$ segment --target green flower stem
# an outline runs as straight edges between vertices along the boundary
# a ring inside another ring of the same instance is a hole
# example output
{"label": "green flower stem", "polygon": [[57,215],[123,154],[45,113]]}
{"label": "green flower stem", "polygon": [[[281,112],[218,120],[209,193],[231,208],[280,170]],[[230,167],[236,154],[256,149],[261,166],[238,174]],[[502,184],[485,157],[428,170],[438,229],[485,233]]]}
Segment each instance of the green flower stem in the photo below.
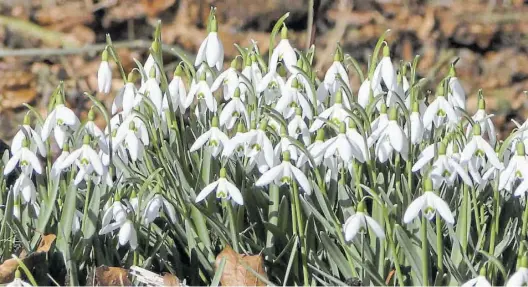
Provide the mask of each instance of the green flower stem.
{"label": "green flower stem", "polygon": [[383,215],[386,223],[386,232],[387,234],[386,239],[388,240],[389,246],[390,247],[393,258],[392,258],[394,266],[395,266],[398,282],[400,286],[404,286],[404,278],[401,269],[398,256],[398,252],[395,243],[393,239],[393,235],[392,224],[390,219],[388,215],[388,211],[386,207],[382,205],[381,206],[383,211]]}
{"label": "green flower stem", "polygon": [[482,228],[480,224],[480,213],[479,206],[477,200],[476,188],[472,188],[472,194],[471,199],[473,206],[476,225],[477,230],[478,238],[480,238],[482,232]]}
{"label": "green flower stem", "polygon": [[82,226],[81,230],[84,230],[85,225],[88,218],[89,208],[90,199],[92,192],[92,181],[91,179],[87,181],[87,188],[85,200],[84,204],[83,215]]}
{"label": "green flower stem", "polygon": [[229,217],[230,225],[230,230],[233,248],[235,252],[240,253],[239,248],[238,237],[236,223],[236,219],[234,214],[232,205],[230,201],[230,200],[223,199],[222,202],[227,211]]}
{"label": "green flower stem", "polygon": [[467,209],[469,204],[468,199],[469,201],[469,186],[468,186],[464,184],[463,187],[462,209],[461,210],[466,213],[462,217],[463,220],[459,221],[458,223],[461,229],[460,235],[461,233],[463,237],[459,238],[460,242],[462,250],[461,249],[462,254],[467,254],[468,236],[467,237],[468,226],[470,218],[468,218],[467,214]]}
{"label": "green flower stem", "polygon": [[294,181],[292,185],[292,199],[294,206],[292,206],[295,210],[294,222],[296,219],[298,223],[297,230],[297,235],[299,236],[301,243],[301,256],[303,272],[303,280],[305,286],[309,286],[309,276],[307,260],[307,244],[304,232],[304,220],[303,222],[300,206],[299,190],[296,182]]}
{"label": "green flower stem", "polygon": [[[278,223],[278,215],[280,203],[280,194],[279,187],[275,184],[270,184],[269,191],[269,198],[271,202],[268,209],[268,223],[277,227]],[[267,229],[266,240],[266,247],[272,255],[274,252],[274,239],[273,232]]]}
{"label": "green flower stem", "polygon": [[421,229],[422,251],[422,277],[423,283],[422,281],[423,286],[429,286],[429,253],[428,248],[427,227],[427,220],[423,215],[421,221]]}
{"label": "green flower stem", "polygon": [[[443,242],[442,221],[440,217],[441,216],[436,216],[436,225],[437,245],[437,263],[438,275],[442,278],[444,273],[443,256],[444,246]],[[439,282],[438,280],[437,278],[437,282]]]}
{"label": "green flower stem", "polygon": [[497,180],[493,187],[493,204],[494,202],[493,214],[491,232],[490,242],[489,249],[489,254],[493,255],[494,254],[495,246],[495,242],[496,236],[498,232],[499,217],[500,213],[499,208],[500,200],[500,196],[498,188],[498,180]]}
{"label": "green flower stem", "polygon": [[528,202],[525,202],[525,209],[524,211],[522,221],[523,219],[521,234],[521,240],[526,240],[528,224]]}
{"label": "green flower stem", "polygon": [[356,196],[358,200],[362,200],[363,198],[363,191],[361,187],[361,181],[362,169],[362,165],[359,165],[355,160],[353,164],[353,165],[355,173],[356,173],[355,183],[356,187],[355,186],[356,192]]}

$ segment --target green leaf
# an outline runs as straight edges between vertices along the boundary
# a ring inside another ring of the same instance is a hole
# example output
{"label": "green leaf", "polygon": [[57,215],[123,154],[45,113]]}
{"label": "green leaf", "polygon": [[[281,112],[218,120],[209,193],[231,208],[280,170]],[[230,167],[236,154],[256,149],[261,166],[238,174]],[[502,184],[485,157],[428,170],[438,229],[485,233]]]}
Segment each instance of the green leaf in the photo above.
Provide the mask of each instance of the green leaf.
{"label": "green leaf", "polygon": [[268,62],[271,62],[271,58],[275,45],[275,39],[277,34],[282,27],[283,24],[286,18],[289,17],[290,12],[289,14],[289,12],[285,14],[280,18],[278,19],[274,26],[270,35],[269,50],[269,58]]}
{"label": "green leaf", "polygon": [[320,231],[320,237],[323,244],[324,248],[328,253],[330,260],[335,261],[339,269],[345,278],[349,278],[352,277],[352,272],[351,274],[350,266],[342,251],[336,246],[334,242],[326,233]]}
{"label": "green leaf", "polygon": [[412,269],[413,274],[412,278],[414,283],[418,285],[422,285],[422,280],[421,276],[422,272],[422,267],[420,255],[418,251],[421,247],[417,245],[413,244],[413,242],[409,237],[404,229],[400,225],[396,224],[395,227],[395,231],[396,237],[406,256],[405,257],[411,266],[411,271]]}

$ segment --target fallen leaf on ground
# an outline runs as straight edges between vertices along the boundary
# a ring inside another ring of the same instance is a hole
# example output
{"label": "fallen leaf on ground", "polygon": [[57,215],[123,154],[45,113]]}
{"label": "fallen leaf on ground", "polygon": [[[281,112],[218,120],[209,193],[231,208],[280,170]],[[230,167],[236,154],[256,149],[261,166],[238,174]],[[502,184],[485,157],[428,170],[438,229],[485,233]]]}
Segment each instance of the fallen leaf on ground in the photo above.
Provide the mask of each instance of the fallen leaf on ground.
{"label": "fallen leaf on ground", "polygon": [[223,286],[265,286],[265,283],[259,279],[253,272],[249,270],[250,268],[263,277],[267,278],[264,268],[262,255],[255,255],[251,256],[238,254],[228,245],[216,258],[216,263],[215,261],[216,268],[218,268],[223,257],[226,261],[223,271],[222,276],[220,281]]}
{"label": "fallen leaf on ground", "polygon": [[115,267],[101,266],[96,268],[96,276],[95,280],[97,285],[102,286],[129,286],[132,284],[128,277],[128,271],[119,267]]}

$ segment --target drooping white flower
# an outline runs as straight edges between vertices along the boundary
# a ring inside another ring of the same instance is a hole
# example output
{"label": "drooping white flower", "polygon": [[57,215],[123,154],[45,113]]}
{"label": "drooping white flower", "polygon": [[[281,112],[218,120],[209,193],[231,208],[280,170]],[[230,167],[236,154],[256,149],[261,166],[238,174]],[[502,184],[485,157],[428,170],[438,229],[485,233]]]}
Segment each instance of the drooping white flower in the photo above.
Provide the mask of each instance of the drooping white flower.
{"label": "drooping white flower", "polygon": [[98,75],[98,91],[101,93],[107,94],[110,92],[112,81],[112,71],[108,61],[108,52],[106,48],[102,53],[102,60],[99,67],[97,77]]}
{"label": "drooping white flower", "polygon": [[[319,166],[322,162],[324,158],[324,150],[326,147],[325,141],[325,136],[324,129],[318,129],[315,141],[310,145],[306,148],[312,157],[315,163],[315,167]],[[309,157],[303,153],[301,153],[295,165],[300,168],[309,161]],[[310,166],[312,165],[310,162]]]}
{"label": "drooping white flower", "polygon": [[335,96],[335,100],[334,104],[327,109],[322,112],[318,116],[315,120],[310,128],[310,132],[314,132],[318,130],[325,125],[325,119],[332,122],[339,126],[341,122],[345,122],[350,115],[346,112],[342,104],[342,91],[338,90]]}
{"label": "drooping white flower", "polygon": [[269,184],[273,182],[280,186],[284,184],[291,185],[295,179],[300,186],[307,194],[311,194],[312,189],[310,183],[307,178],[302,171],[290,163],[290,154],[288,150],[283,153],[283,158],[282,163],[272,168],[267,171],[259,178],[255,184],[257,186],[264,186]]}
{"label": "drooping white flower", "polygon": [[209,25],[209,33],[205,40],[201,44],[196,57],[195,62],[195,66],[198,66],[205,62],[210,67],[216,67],[217,70],[222,70],[223,63],[224,57],[224,51],[222,43],[218,37],[218,32],[217,21],[215,16],[213,16]]}
{"label": "drooping white flower", "polygon": [[516,147],[516,153],[509,161],[507,167],[500,172],[499,182],[498,186],[499,190],[504,190],[511,191],[518,180],[522,180],[520,184],[516,189],[514,193],[515,196],[519,196],[525,194],[528,189],[528,159],[525,153],[525,147],[523,143],[519,141]]}
{"label": "drooping white flower", "polygon": [[370,81],[368,78],[364,80],[361,85],[358,92],[358,101],[359,105],[365,109],[366,109],[370,101],[370,92],[371,86]]}
{"label": "drooping white flower", "polygon": [[384,126],[378,125],[367,140],[369,147],[375,143],[375,153],[379,161],[382,163],[386,162],[392,155],[394,151],[398,152],[404,160],[407,160],[409,146],[407,137],[398,123],[398,114],[396,108],[391,108],[391,112],[388,123]]}
{"label": "drooping white flower", "polygon": [[137,95],[137,90],[134,84],[131,79],[133,74],[129,73],[129,78],[114,100],[112,106],[112,116],[118,113],[121,108],[125,115],[129,114],[136,106],[138,106],[142,99],[141,95]]}
{"label": "drooping white flower", "polygon": [[88,117],[88,121],[85,123],[84,128],[87,134],[94,138],[98,140],[98,144],[101,149],[102,150],[106,153],[108,153],[108,145],[105,138],[104,134],[100,128],[96,125],[94,121],[95,119],[95,114],[93,108],[89,110]]}
{"label": "drooping white flower", "polygon": [[[151,53],[149,55],[143,66],[144,73],[145,72],[148,76],[152,68],[156,69],[155,70],[155,74],[154,77],[159,84],[161,77],[161,72],[159,67],[156,63],[154,58]],[[143,73],[142,75],[142,83],[145,83],[148,79],[148,77],[147,78],[143,78]],[[153,41],[153,46],[159,45],[158,41]]]}
{"label": "drooping white flower", "polygon": [[[318,100],[322,102],[330,95],[334,95],[337,91],[341,89],[343,84],[350,90],[351,89],[348,75],[345,69],[342,64],[342,54],[338,48],[334,56],[334,61],[326,73],[323,81],[317,90],[317,96]],[[344,95],[345,99],[344,101],[348,108],[349,100],[346,94]]]}
{"label": "drooping white flower", "polygon": [[240,84],[239,77],[236,69],[238,62],[236,57],[231,63],[231,66],[220,74],[213,83],[211,87],[211,92],[215,92],[217,90],[223,85],[223,97],[226,101],[231,99],[235,92],[235,90]]}
{"label": "drooping white flower", "polygon": [[396,79],[397,81],[396,73],[390,58],[390,52],[389,48],[386,44],[383,49],[383,57],[377,65],[372,78],[371,85],[372,90],[376,90],[383,80],[383,82],[389,91],[395,90],[397,84]]}
{"label": "drooping white flower", "polygon": [[218,119],[215,115],[212,120],[211,127],[208,131],[199,136],[191,147],[189,151],[193,152],[199,149],[206,143],[208,143],[208,145],[211,149],[211,156],[216,157],[229,142],[229,138],[218,128]]}
{"label": "drooping white flower", "polygon": [[482,267],[480,271],[480,275],[474,278],[473,278],[461,285],[461,287],[490,287],[492,286],[489,282],[486,277],[486,271],[485,267]]}
{"label": "drooping white flower", "polygon": [[122,202],[116,201],[112,205],[109,209],[107,209],[103,216],[102,224],[102,228],[99,232],[99,235],[103,235],[114,231],[119,228],[118,239],[119,245],[123,246],[129,243],[131,249],[134,250],[137,248],[137,233],[134,226],[133,222],[127,218],[128,214],[127,208],[120,203]]}
{"label": "drooping white flower", "polygon": [[297,140],[300,135],[305,145],[310,145],[311,141],[311,137],[310,132],[307,125],[301,115],[302,115],[302,110],[299,108],[297,108],[295,117],[290,121],[287,128],[288,130],[288,135],[293,138]]}
{"label": "drooping white flower", "polygon": [[[491,119],[494,115],[492,114],[488,115],[485,109],[485,102],[482,96],[480,95],[478,103],[478,108],[477,112],[473,115],[472,119],[480,125],[481,130],[481,134],[483,135],[487,134],[488,139],[491,146],[495,146],[496,140],[496,134],[494,125]],[[467,138],[471,132],[472,126],[468,125],[466,132]]]}
{"label": "drooping white flower", "polygon": [[79,125],[79,120],[73,111],[66,107],[62,101],[62,97],[57,95],[55,108],[51,112],[47,117],[43,125],[41,133],[42,139],[43,141],[47,140],[52,131],[54,132],[55,139],[60,149],[65,142],[67,135],[68,131],[68,127],[73,130],[76,130]]}
{"label": "drooping white flower", "polygon": [[424,133],[424,126],[419,111],[419,105],[416,101],[413,105],[412,113],[410,115],[410,123],[407,124],[406,128],[408,136],[410,136],[411,142],[413,144],[419,144],[422,142]]}
{"label": "drooping white flower", "polygon": [[145,208],[143,216],[145,225],[147,225],[154,221],[155,219],[159,217],[162,209],[164,210],[167,216],[172,223],[176,223],[176,213],[174,207],[166,198],[159,194],[156,194],[147,204]]}
{"label": "drooping white flower", "polygon": [[4,168],[4,175],[10,174],[18,165],[24,174],[31,175],[33,170],[40,175],[42,172],[42,167],[37,157],[34,152],[29,149],[29,139],[24,139],[22,143],[22,147],[15,153],[13,155],[6,164]]}
{"label": "drooping white flower", "polygon": [[360,202],[357,209],[356,213],[348,218],[344,224],[343,227],[346,242],[347,241],[351,241],[355,238],[358,233],[362,232],[366,232],[367,226],[371,229],[377,237],[381,239],[385,238],[385,234],[383,228],[372,218],[365,212],[365,207],[363,202]]}
{"label": "drooping white flower", "polygon": [[297,147],[292,143],[288,137],[288,133],[287,132],[286,127],[282,126],[281,128],[280,135],[280,140],[275,146],[274,151],[274,155],[276,159],[280,158],[280,155],[285,151],[289,151],[290,155],[290,157],[293,161],[297,161],[299,152]]}
{"label": "drooping white flower", "polygon": [[90,136],[85,135],[82,147],[74,151],[62,162],[61,169],[64,169],[71,166],[75,162],[79,168],[79,171],[77,175],[75,180],[75,184],[80,183],[84,177],[91,174],[95,171],[100,177],[104,173],[102,161],[98,154],[94,151],[90,145]]}
{"label": "drooping white flower", "polygon": [[188,108],[193,102],[195,100],[195,96],[198,101],[198,106],[204,102],[208,110],[212,112],[217,112],[217,102],[212,93],[210,88],[205,79],[205,75],[206,74],[202,73],[198,82],[193,82],[190,89],[185,103],[184,104],[185,108]]}
{"label": "drooping white flower", "polygon": [[248,84],[252,84],[251,85],[255,91],[256,90],[263,77],[262,76],[262,72],[258,63],[257,57],[254,53],[250,53],[246,61],[246,64],[242,72],[242,74],[251,82],[249,83],[243,78],[240,79],[240,84],[242,95],[246,93],[248,89]]}
{"label": "drooping white flower", "polygon": [[430,130],[434,127],[439,127],[446,123],[454,125],[458,124],[458,117],[455,112],[451,103],[448,102],[444,95],[444,88],[442,84],[438,89],[436,98],[427,108],[424,113],[423,118],[423,124],[426,129]]}
{"label": "drooping white flower", "polygon": [[133,115],[129,115],[122,125],[121,124],[117,130],[116,136],[112,143],[113,147],[112,146],[113,150],[117,150],[119,146],[123,146],[127,150],[129,151],[132,161],[136,161],[138,158],[142,158],[144,151],[144,146],[149,146],[149,135],[144,123],[137,116]]}
{"label": "drooping white flower", "polygon": [[283,26],[281,32],[281,39],[279,43],[275,48],[272,53],[269,64],[269,70],[276,70],[278,62],[282,60],[290,73],[294,74],[296,72],[293,66],[295,66],[297,62],[297,58],[296,54],[287,37],[287,30],[286,26]]}
{"label": "drooping white flower", "polygon": [[320,152],[324,152],[324,158],[336,157],[346,164],[348,164],[354,159],[360,162],[365,162],[365,157],[362,149],[357,143],[352,141],[347,137],[346,132],[346,126],[344,122],[342,122],[339,129],[339,133],[337,136],[326,141],[325,148]]}
{"label": "drooping white flower", "polygon": [[18,268],[17,268],[15,272],[15,277],[13,281],[5,285],[7,287],[31,287],[32,285],[26,282],[21,279],[21,274]]}
{"label": "drooping white flower", "polygon": [[299,81],[295,77],[290,88],[288,85],[282,90],[282,95],[276,103],[275,110],[283,115],[287,120],[295,115],[295,111],[297,107],[301,107],[303,112],[303,118],[311,119],[313,117],[312,108],[311,104],[299,90]]}
{"label": "drooping white flower", "polygon": [[528,264],[526,256],[522,256],[521,263],[517,270],[509,279],[506,284],[507,287],[512,287],[523,286],[527,284],[528,284]]}
{"label": "drooping white flower", "polygon": [[155,70],[153,66],[150,71],[148,80],[144,83],[142,91],[143,91],[144,95],[148,97],[152,102],[156,111],[159,115],[161,115],[163,110],[162,108],[163,104],[163,95],[158,82],[155,77]]}
{"label": "drooping white flower", "polygon": [[35,186],[29,176],[24,173],[20,173],[19,177],[17,179],[14,184],[13,189],[13,193],[16,198],[20,193],[22,196],[23,201],[24,199],[24,203],[34,203],[36,199],[36,190]]}
{"label": "drooping white flower", "polygon": [[176,69],[174,73],[173,79],[171,81],[168,86],[168,95],[166,92],[163,98],[163,111],[169,110],[169,98],[171,101],[172,107],[174,112],[179,111],[183,114],[186,110],[185,103],[187,99],[187,94],[184,82],[182,78],[183,74],[182,66],[181,68],[180,64]]}
{"label": "drooping white flower", "polygon": [[40,134],[36,131],[30,125],[31,123],[29,114],[25,114],[24,121],[20,129],[15,135],[12,141],[11,146],[11,153],[13,154],[22,148],[23,142],[27,134],[29,137],[29,149],[35,152],[38,151],[43,157],[47,155],[47,150],[45,145],[41,138]]}
{"label": "drooping white flower", "polygon": [[64,169],[63,168],[63,164],[64,160],[68,157],[70,153],[69,145],[70,144],[66,143],[63,146],[62,153],[55,160],[52,166],[51,171],[51,178],[54,180],[58,180],[60,176]]}
{"label": "drooping white flower", "polygon": [[223,153],[223,157],[230,157],[235,150],[242,145],[245,149],[245,153],[249,160],[249,165],[256,164],[260,172],[264,172],[274,166],[275,160],[273,146],[266,133],[266,130],[268,126],[268,121],[263,118],[258,129],[256,128],[256,124],[252,123],[251,128],[247,133],[241,134],[238,138],[233,138],[225,148]]}
{"label": "drooping white flower", "polygon": [[[445,143],[441,142],[438,145],[438,156],[432,165],[430,174],[429,175],[433,183],[433,188],[438,189],[444,182],[451,186],[454,184],[455,179],[459,176],[465,184],[471,187],[474,186],[467,172],[459,163],[456,158],[446,154],[446,147]],[[434,149],[429,149],[426,153],[422,153],[421,157],[412,168],[413,172],[424,168],[426,162],[434,158]]]}
{"label": "drooping white flower", "polygon": [[199,202],[205,199],[210,193],[215,192],[217,198],[228,199],[233,199],[237,204],[242,205],[244,204],[242,195],[239,189],[225,178],[227,173],[224,167],[220,171],[220,178],[216,181],[211,183],[204,188],[196,197],[195,202]]}
{"label": "drooping white flower", "polygon": [[466,108],[466,96],[464,91],[461,85],[459,80],[456,76],[456,72],[453,64],[450,68],[449,75],[449,81],[448,85],[449,87],[448,100],[451,104],[453,107],[457,107],[463,110],[467,109]]}
{"label": "drooping white flower", "polygon": [[403,219],[404,223],[409,223],[418,216],[421,210],[424,217],[425,217],[429,220],[432,220],[437,212],[448,224],[454,224],[454,218],[448,205],[444,200],[433,192],[433,182],[429,179],[425,179],[425,186],[424,188],[425,192],[419,197],[414,200],[408,207],[404,215]]}
{"label": "drooping white flower", "polygon": [[485,156],[490,163],[498,169],[502,170],[505,166],[501,163],[494,150],[487,141],[484,140],[481,135],[480,125],[476,123],[473,127],[473,136],[471,140],[467,143],[462,153],[461,162],[464,163],[471,161],[473,162],[477,160],[477,158],[482,158]]}
{"label": "drooping white flower", "polygon": [[245,105],[242,101],[240,95],[240,88],[237,87],[234,94],[232,98],[223,108],[220,114],[219,121],[220,119],[220,126],[225,126],[229,131],[234,127],[235,123],[238,119],[243,119],[247,124],[249,121],[249,116]]}
{"label": "drooping white flower", "polygon": [[[264,103],[268,105],[275,101],[281,94],[281,90],[285,89],[285,81],[276,70],[270,70],[262,79],[256,86],[256,92],[260,95],[262,95],[260,99],[264,99]],[[281,66],[278,68],[283,70],[285,69]]]}

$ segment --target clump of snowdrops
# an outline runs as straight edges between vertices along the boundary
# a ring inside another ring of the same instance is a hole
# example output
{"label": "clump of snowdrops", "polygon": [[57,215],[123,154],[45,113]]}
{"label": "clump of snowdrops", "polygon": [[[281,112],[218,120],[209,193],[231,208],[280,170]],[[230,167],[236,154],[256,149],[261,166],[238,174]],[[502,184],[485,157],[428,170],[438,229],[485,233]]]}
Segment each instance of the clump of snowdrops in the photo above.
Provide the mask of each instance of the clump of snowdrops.
{"label": "clump of snowdrops", "polygon": [[[165,74],[160,26],[156,30],[148,59],[131,71],[124,71],[109,37],[98,74],[99,92],[116,99],[108,110],[91,93],[84,94],[94,103],[84,122],[67,106],[62,85],[53,93],[46,118],[31,108],[2,161],[0,258],[10,258],[16,246],[34,251],[42,234],[56,233],[59,264],[65,264],[70,284],[79,284],[95,266],[139,266],[158,272],[167,270],[192,285],[217,284],[226,262],[215,267],[215,257],[226,245],[243,254],[261,254],[265,260],[267,277],[258,276],[265,284],[310,285],[337,285],[357,283],[365,285],[453,285],[526,284],[528,279],[527,237],[528,207],[525,198],[528,187],[528,168],[526,123],[503,140],[497,138],[491,114],[486,113],[484,94],[479,91],[477,112],[470,116],[466,111],[466,95],[456,75],[455,60],[433,94],[423,90],[429,79],[420,79],[415,71],[419,56],[412,63],[394,62],[383,34],[372,52],[367,72],[362,70],[355,60],[338,47],[324,79],[318,79],[312,67],[315,49],[297,50],[290,44],[284,16],[278,20],[271,35],[269,55],[261,54],[255,41],[248,47],[236,46],[240,54],[224,70],[224,53],[213,8],[208,23],[209,34],[200,47],[194,63],[182,54],[173,75]],[[110,95],[112,72],[108,61],[114,61],[124,82],[117,95]],[[102,130],[93,122],[97,112],[105,118],[107,126]],[[50,149],[55,144],[63,151],[54,159]],[[359,77],[362,86],[352,87],[348,78]],[[14,184],[6,185],[6,176],[15,174]]]}

